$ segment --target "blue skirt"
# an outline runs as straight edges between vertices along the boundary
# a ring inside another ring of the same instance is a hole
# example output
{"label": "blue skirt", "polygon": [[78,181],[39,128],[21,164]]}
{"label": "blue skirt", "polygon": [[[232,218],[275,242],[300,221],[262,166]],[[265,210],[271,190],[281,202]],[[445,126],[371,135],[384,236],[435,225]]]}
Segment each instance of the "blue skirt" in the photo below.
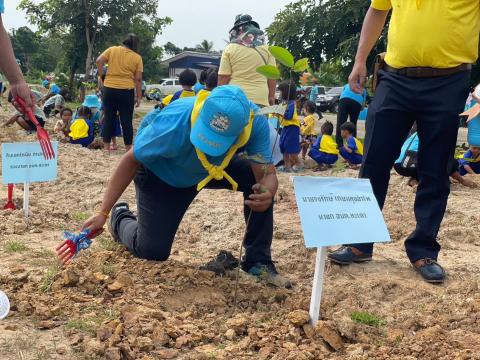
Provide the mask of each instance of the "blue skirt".
{"label": "blue skirt", "polygon": [[301,151],[300,142],[300,127],[293,125],[287,126],[283,128],[281,132],[279,144],[280,148],[282,154],[297,154]]}

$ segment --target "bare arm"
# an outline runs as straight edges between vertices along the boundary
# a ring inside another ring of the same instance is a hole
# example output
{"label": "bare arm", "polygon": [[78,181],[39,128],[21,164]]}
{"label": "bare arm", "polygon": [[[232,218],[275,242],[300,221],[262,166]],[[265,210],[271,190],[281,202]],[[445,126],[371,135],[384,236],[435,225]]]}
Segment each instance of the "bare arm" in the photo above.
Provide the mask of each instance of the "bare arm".
{"label": "bare arm", "polygon": [[270,106],[275,104],[275,97],[276,87],[277,85],[276,80],[270,79],[268,79],[269,99]]}
{"label": "bare arm", "polygon": [[19,66],[16,61],[15,57],[9,37],[4,28],[1,16],[0,17],[0,47],[1,51],[0,60],[0,68],[10,83],[12,95],[15,97],[21,97],[25,102],[28,109],[34,110],[35,99],[24,79]]}
{"label": "bare arm", "polygon": [[219,75],[218,78],[218,86],[227,85],[229,84],[231,79],[231,75]]}
{"label": "bare arm", "polygon": [[377,10],[370,7],[365,17],[361,33],[354,66],[349,77],[349,85],[352,90],[358,93],[362,93],[365,84],[367,73],[366,62],[367,58],[378,39],[384,27],[389,11]]}
{"label": "bare arm", "polygon": [[274,165],[267,165],[252,163],[251,167],[256,179],[257,183],[253,188],[254,192],[245,203],[248,206],[255,212],[265,212],[271,205],[278,188],[278,180],[276,176],[276,171]]}
{"label": "bare arm", "polygon": [[103,69],[105,65],[108,61],[107,60],[104,56],[100,55],[97,59],[96,62],[98,73],[98,87],[101,88],[103,87],[102,76],[104,75],[103,73]]}
{"label": "bare arm", "polygon": [[99,212],[85,222],[83,229],[88,229],[93,230],[102,229],[107,219],[106,213],[107,215],[132,181],[139,167],[139,164],[134,157],[133,150],[129,150],[122,158],[119,164],[110,179],[107,188],[105,192]]}
{"label": "bare arm", "polygon": [[473,175],[477,175],[476,174],[473,170],[469,165],[465,164],[464,167],[465,171],[469,174]]}
{"label": "bare arm", "polygon": [[138,71],[135,74],[135,79],[134,77],[136,92],[136,107],[139,107],[142,99],[142,77],[143,73]]}

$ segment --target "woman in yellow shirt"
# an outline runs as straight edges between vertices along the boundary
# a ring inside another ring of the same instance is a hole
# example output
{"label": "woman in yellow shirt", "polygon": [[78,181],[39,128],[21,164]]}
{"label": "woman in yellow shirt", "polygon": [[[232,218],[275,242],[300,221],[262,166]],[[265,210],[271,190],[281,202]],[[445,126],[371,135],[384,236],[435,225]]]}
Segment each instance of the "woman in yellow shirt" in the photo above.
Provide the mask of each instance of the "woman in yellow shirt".
{"label": "woman in yellow shirt", "polygon": [[276,65],[275,58],[271,55],[265,42],[264,32],[260,28],[259,24],[253,20],[251,16],[246,14],[237,16],[233,27],[230,32],[230,44],[223,50],[219,71],[219,86],[228,84],[239,86],[244,92],[249,100],[260,106],[267,106],[275,104],[275,99],[276,81],[267,79],[256,71],[257,68],[264,65]]}
{"label": "woman in yellow shirt", "polygon": [[[109,149],[117,113],[119,113],[123,134],[125,146],[127,151],[131,148],[133,141],[133,127],[132,122],[133,118],[134,106],[139,106],[141,101],[142,93],[142,84],[143,62],[141,57],[138,53],[139,39],[135,34],[128,34],[124,40],[121,46],[113,46],[104,51],[98,58],[96,62],[98,69],[98,80],[99,88],[103,88],[103,93],[102,98],[104,109],[105,118],[103,138],[104,144],[104,149]],[[109,64],[104,83],[102,79],[105,64]]]}

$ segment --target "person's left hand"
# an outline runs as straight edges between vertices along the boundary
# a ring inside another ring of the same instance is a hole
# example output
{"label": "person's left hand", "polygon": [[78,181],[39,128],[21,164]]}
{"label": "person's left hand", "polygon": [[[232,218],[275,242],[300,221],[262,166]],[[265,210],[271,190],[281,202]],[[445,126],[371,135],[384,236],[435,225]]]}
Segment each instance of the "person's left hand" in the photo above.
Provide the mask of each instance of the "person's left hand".
{"label": "person's left hand", "polygon": [[275,105],[276,101],[275,96],[270,96],[269,98],[269,102],[270,106],[271,106]]}
{"label": "person's left hand", "polygon": [[11,84],[11,91],[13,98],[19,97],[25,101],[26,107],[28,109],[32,110],[32,112],[34,111],[35,103],[35,98],[31,90],[28,86],[25,81],[19,81],[21,82]]}
{"label": "person's left hand", "polygon": [[136,100],[135,106],[138,108],[140,106],[142,98],[141,97],[137,97]]}
{"label": "person's left hand", "polygon": [[245,205],[249,206],[254,212],[265,212],[271,205],[273,201],[273,196],[271,192],[264,186],[260,184],[255,184],[251,189],[255,192],[249,196],[249,200],[245,200]]}

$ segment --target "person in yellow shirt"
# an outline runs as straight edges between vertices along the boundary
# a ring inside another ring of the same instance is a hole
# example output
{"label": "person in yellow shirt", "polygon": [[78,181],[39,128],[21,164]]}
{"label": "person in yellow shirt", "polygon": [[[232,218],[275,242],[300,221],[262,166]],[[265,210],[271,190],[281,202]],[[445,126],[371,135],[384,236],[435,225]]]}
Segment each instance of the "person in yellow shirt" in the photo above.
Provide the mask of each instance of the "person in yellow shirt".
{"label": "person in yellow shirt", "polygon": [[[132,122],[133,118],[134,106],[139,106],[142,98],[142,84],[143,62],[141,57],[138,53],[139,45],[139,38],[134,34],[128,34],[120,46],[113,46],[104,51],[98,58],[96,62],[98,70],[98,85],[101,90],[103,88],[102,100],[104,107],[105,121],[103,137],[104,149],[109,150],[117,114],[119,112],[125,146],[127,151],[131,148],[133,140],[133,127]],[[108,63],[108,69],[104,82],[102,79],[104,72],[104,67]]]}
{"label": "person in yellow shirt", "polygon": [[279,85],[279,90],[281,94],[282,103],[286,105],[286,110],[283,116],[279,116],[279,122],[281,129],[279,144],[280,150],[283,155],[284,164],[283,168],[279,168],[279,171],[290,172],[295,172],[302,170],[300,160],[298,155],[301,151],[300,142],[300,123],[296,108],[296,84],[292,82],[284,82]]}
{"label": "person in yellow shirt", "polygon": [[302,141],[301,145],[302,151],[302,159],[305,160],[306,155],[310,146],[312,145],[315,140],[317,134],[315,129],[316,119],[316,107],[315,103],[311,101],[307,101],[304,106],[305,117],[301,126],[300,130],[302,137]]}
{"label": "person in yellow shirt", "polygon": [[[419,182],[415,204],[416,228],[405,242],[407,255],[414,268],[427,282],[440,283],[445,280],[445,270],[436,262],[441,247],[436,238],[445,212],[450,189],[448,166],[453,159],[459,124],[458,116],[463,110],[468,93],[471,69],[478,56],[480,20],[480,2],[476,0],[373,0],[365,17],[353,68],[349,80],[350,89],[359,94],[363,91],[367,75],[366,60],[382,32],[390,11],[391,15],[388,31],[388,45],[383,68],[379,73],[375,97],[369,108],[366,125],[365,154],[360,176],[370,179],[378,204],[383,207],[387,192],[391,169],[415,121],[417,122],[420,146],[418,156],[419,170]],[[372,260],[373,243],[345,245],[329,255],[330,260],[343,265]]]}
{"label": "person in yellow shirt", "polygon": [[332,136],[334,128],[332,122],[326,121],[321,128],[321,134],[313,145],[308,155],[317,162],[318,166],[316,171],[322,171],[327,169],[333,166],[337,161],[339,152],[336,141]]}
{"label": "person in yellow shirt", "polygon": [[239,86],[245,93],[250,101],[260,106],[267,106],[275,104],[276,80],[267,79],[256,71],[257,68],[264,65],[276,65],[275,59],[270,53],[266,44],[265,46],[265,36],[258,23],[254,21],[250,15],[237,15],[234,26],[230,31],[230,42],[225,49],[222,54],[219,72],[218,86],[229,84]]}

